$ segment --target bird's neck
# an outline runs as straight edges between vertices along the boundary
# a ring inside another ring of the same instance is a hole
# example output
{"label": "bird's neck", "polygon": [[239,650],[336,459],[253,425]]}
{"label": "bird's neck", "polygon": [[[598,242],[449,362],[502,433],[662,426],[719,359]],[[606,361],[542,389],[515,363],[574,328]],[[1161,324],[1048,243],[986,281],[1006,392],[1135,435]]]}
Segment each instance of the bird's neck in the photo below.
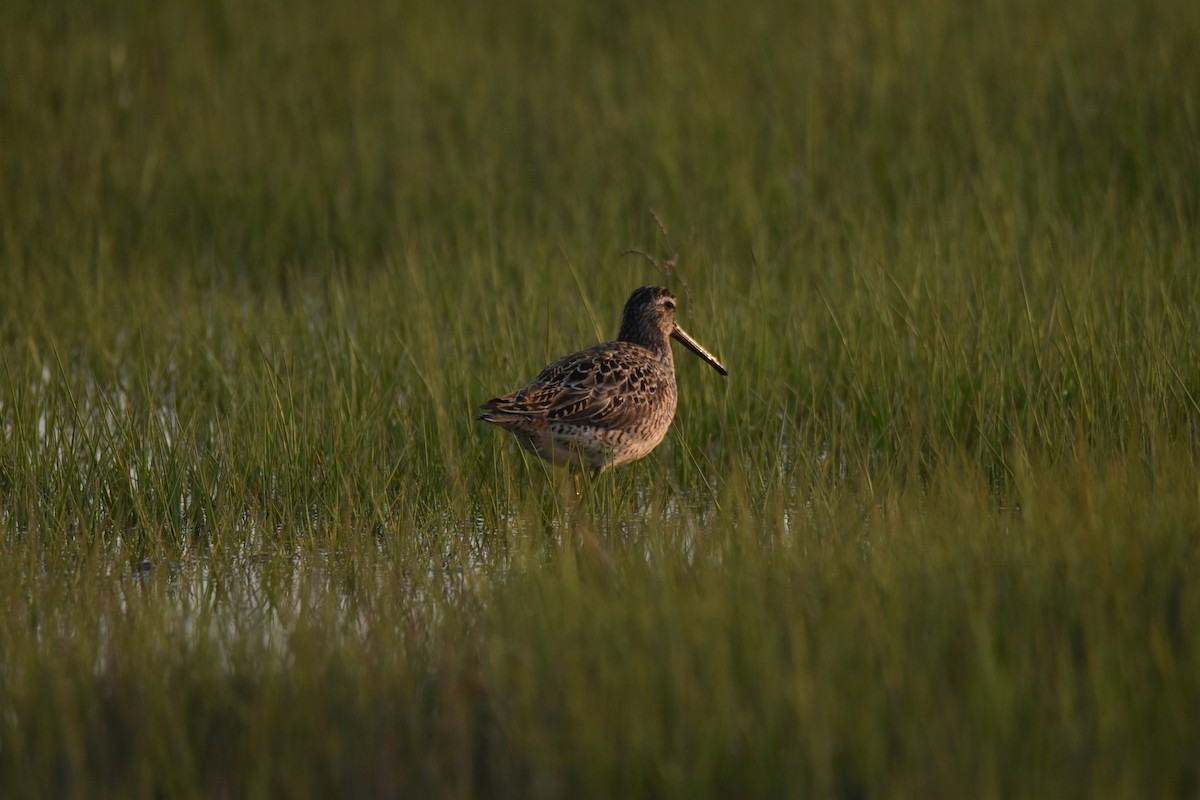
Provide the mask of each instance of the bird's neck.
{"label": "bird's neck", "polygon": [[669,361],[673,358],[668,337],[664,336],[658,328],[651,328],[626,321],[622,325],[618,336],[618,340],[639,345]]}

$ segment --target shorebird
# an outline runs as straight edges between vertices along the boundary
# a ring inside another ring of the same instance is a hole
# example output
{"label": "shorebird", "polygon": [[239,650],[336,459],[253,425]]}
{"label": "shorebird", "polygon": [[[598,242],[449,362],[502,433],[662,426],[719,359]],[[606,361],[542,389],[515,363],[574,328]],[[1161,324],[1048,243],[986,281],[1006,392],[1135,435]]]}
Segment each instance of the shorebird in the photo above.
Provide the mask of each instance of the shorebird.
{"label": "shorebird", "polygon": [[677,392],[670,338],[675,338],[724,376],[728,374],[724,366],[676,324],[676,298],[666,288],[647,286],[635,290],[626,303],[617,339],[565,356],[546,366],[534,380],[519,390],[484,402],[477,419],[495,424],[512,433],[523,448],[556,465],[565,465],[574,473],[578,495],[578,472],[586,470],[595,474],[648,455],[664,438],[676,412]]}

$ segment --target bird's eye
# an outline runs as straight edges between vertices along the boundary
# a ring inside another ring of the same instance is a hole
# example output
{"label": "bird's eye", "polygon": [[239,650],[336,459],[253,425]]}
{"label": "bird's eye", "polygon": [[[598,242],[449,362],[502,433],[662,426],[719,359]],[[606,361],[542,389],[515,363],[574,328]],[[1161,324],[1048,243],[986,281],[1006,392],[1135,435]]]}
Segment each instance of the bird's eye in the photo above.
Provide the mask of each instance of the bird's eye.
{"label": "bird's eye", "polygon": [[664,308],[671,311],[675,310],[675,302],[669,299],[665,299],[663,303]]}

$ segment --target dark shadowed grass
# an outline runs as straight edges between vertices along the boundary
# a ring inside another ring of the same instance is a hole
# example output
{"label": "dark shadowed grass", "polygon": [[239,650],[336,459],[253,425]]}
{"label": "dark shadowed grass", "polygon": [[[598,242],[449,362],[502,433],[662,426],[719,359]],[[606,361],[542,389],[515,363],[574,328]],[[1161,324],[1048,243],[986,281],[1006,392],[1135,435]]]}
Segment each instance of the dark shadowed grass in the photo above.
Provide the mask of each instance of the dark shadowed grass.
{"label": "dark shadowed grass", "polygon": [[[1200,359],[1196,347],[1200,213],[1200,16],[1193,4],[877,3],[850,4],[470,6],[103,3],[77,7],[12,4],[0,17],[0,415],[0,796],[1195,796],[1198,776]],[[571,490],[569,481],[473,418],[479,401],[523,384],[552,358],[612,336],[630,290],[665,282],[681,297],[681,323],[731,368],[728,380],[679,351],[680,410],[669,437],[651,457]]]}

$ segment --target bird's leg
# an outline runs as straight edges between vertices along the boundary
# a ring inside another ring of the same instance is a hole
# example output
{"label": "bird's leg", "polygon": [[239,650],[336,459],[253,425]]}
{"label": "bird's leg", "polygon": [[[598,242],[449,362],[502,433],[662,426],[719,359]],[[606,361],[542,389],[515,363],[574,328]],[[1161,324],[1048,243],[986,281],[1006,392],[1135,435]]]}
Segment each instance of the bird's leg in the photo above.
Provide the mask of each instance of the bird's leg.
{"label": "bird's leg", "polygon": [[578,498],[581,494],[581,489],[579,475],[577,472],[573,473],[574,487],[575,496]]}

